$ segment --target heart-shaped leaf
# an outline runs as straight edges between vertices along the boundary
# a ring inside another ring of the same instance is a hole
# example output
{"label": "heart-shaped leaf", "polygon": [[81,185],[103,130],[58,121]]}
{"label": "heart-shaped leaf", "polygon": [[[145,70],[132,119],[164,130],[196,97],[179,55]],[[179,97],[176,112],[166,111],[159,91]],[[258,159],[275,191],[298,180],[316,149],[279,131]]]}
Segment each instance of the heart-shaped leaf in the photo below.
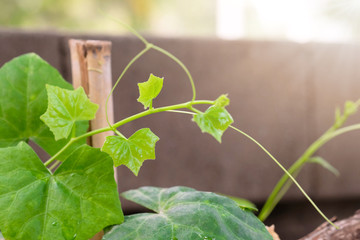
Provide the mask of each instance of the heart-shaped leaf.
{"label": "heart-shaped leaf", "polygon": [[148,128],[143,128],[134,133],[129,139],[124,138],[119,136],[108,136],[101,150],[109,154],[113,159],[115,166],[125,165],[137,176],[141,166],[145,160],[150,160],[155,159],[155,145],[159,138]]}
{"label": "heart-shaped leaf", "polygon": [[[16,58],[5,64],[0,70],[0,147],[14,146],[23,141],[31,140],[40,146],[48,153],[52,155],[59,151],[70,139],[64,139],[59,141],[55,141],[54,136],[47,126],[40,120],[40,116],[46,111],[48,100],[45,85],[48,84],[71,90],[72,86],[63,79],[58,71],[34,53],[29,53]],[[87,120],[77,124],[77,136],[86,132],[88,125]],[[85,143],[85,139],[76,143],[57,159],[63,159],[78,146]]]}
{"label": "heart-shaped leaf", "polygon": [[194,114],[193,120],[197,123],[203,133],[204,132],[211,134],[215,139],[221,143],[221,139],[222,135],[229,125],[233,123],[233,120],[231,116],[228,112],[224,107],[220,107],[216,105],[214,105],[210,107],[203,113],[199,113],[195,115]]}
{"label": "heart-shaped leaf", "polygon": [[136,190],[130,190],[121,195],[127,199],[137,203],[156,212],[157,213],[145,213],[126,216],[123,224],[114,227],[104,236],[103,240],[151,240],[155,239],[160,240],[201,240],[205,239],[222,240],[260,240],[270,240],[272,238],[265,228],[264,224],[252,213],[241,209],[237,205],[233,200],[213,193],[196,191],[194,189],[183,187],[164,188],[148,187],[143,187]]}
{"label": "heart-shaped leaf", "polygon": [[17,146],[0,149],[0,227],[5,239],[25,239],[29,240],[48,239],[60,240],[77,239],[88,239],[108,225],[119,224],[123,221],[123,216],[115,182],[112,162],[109,156],[92,147],[85,145],[74,151],[52,175],[27,143],[21,142]]}
{"label": "heart-shaped leaf", "polygon": [[160,93],[163,86],[163,78],[156,77],[152,73],[149,78],[146,82],[140,83],[138,84],[139,90],[139,95],[140,95],[137,101],[143,104],[145,109],[150,107],[151,109],[152,107],[152,102],[159,94]]}
{"label": "heart-shaped leaf", "polygon": [[97,104],[93,103],[89,100],[82,87],[75,90],[69,90],[50,85],[46,85],[48,96],[48,107],[46,112],[40,117],[46,124],[54,134],[56,140],[68,137],[73,129],[73,128],[77,122],[85,120],[91,120],[95,118],[95,115],[98,108]]}

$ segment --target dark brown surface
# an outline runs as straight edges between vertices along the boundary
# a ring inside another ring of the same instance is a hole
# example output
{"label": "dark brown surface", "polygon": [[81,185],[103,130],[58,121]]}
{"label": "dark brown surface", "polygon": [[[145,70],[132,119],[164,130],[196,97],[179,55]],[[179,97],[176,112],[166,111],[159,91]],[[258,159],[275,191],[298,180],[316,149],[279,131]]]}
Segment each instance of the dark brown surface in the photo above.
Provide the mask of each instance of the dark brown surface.
{"label": "dark brown surface", "polygon": [[[287,201],[280,203],[269,218],[265,222],[265,224],[270,225],[274,224],[276,231],[279,235],[281,240],[292,240],[302,238],[314,230],[318,226],[326,221],[311,207],[309,203],[304,200],[302,201]],[[339,220],[348,218],[353,215],[356,210],[359,206],[359,199],[353,198],[355,199],[329,200],[325,200],[319,201],[315,199],[315,201],[323,212],[330,218],[336,217]]]}
{"label": "dark brown surface", "polygon": [[317,228],[315,230],[299,240],[360,240],[360,209],[354,215],[348,218],[338,221],[334,218],[332,221],[336,224],[336,228],[328,223],[324,223]]}

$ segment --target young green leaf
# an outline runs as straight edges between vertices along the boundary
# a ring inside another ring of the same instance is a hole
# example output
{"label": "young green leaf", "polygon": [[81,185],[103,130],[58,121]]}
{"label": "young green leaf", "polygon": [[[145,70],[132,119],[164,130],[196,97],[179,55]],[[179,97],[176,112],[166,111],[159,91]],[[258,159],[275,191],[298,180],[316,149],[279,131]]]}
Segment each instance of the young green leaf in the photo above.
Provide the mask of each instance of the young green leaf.
{"label": "young green leaf", "polygon": [[213,193],[196,191],[194,189],[183,187],[162,188],[150,187],[143,187],[136,190],[130,190],[121,195],[125,198],[139,204],[156,212],[157,213],[144,213],[127,216],[124,223],[114,227],[104,236],[103,240],[139,240],[168,239],[172,240],[177,239],[181,240],[188,239],[238,240],[242,239],[253,240],[271,240],[272,238],[261,221],[260,222],[252,212],[241,210],[233,200]]}
{"label": "young green leaf", "polygon": [[216,99],[214,105],[218,106],[219,107],[225,107],[229,105],[230,103],[230,101],[228,97],[227,98],[227,94],[224,94],[222,95]]}
{"label": "young green leaf", "polygon": [[321,157],[317,156],[318,157],[313,157],[308,160],[308,162],[313,163],[319,164],[320,165],[324,168],[331,172],[336,176],[339,176],[340,174],[340,172],[333,166],[327,161]]}
{"label": "young green leaf", "polygon": [[352,101],[346,101],[345,104],[344,111],[344,115],[348,116],[352,115],[356,113],[358,109],[358,104]]}
{"label": "young green leaf", "polygon": [[221,139],[222,135],[229,125],[233,123],[233,120],[231,116],[227,111],[225,108],[214,105],[210,107],[203,113],[199,113],[195,115],[194,114],[193,120],[197,123],[203,133],[204,132],[211,134],[215,139],[221,143]]}
{"label": "young green leaf", "polygon": [[52,175],[27,143],[21,142],[17,146],[0,149],[0,229],[6,239],[25,239],[29,240],[46,239],[66,240],[71,239],[88,239],[108,225],[119,224],[123,222],[123,216],[114,178],[113,165],[110,157],[96,149],[86,145],[80,147],[71,154],[57,170]]}
{"label": "young green leaf", "polygon": [[47,124],[54,135],[56,140],[68,137],[73,129],[74,126],[77,122],[85,120],[91,120],[95,118],[95,115],[98,108],[97,104],[91,102],[86,95],[82,87],[75,90],[68,90],[57,87],[56,86],[46,85],[47,90],[48,94],[48,110],[39,118]]}
{"label": "young green leaf", "polygon": [[155,145],[159,138],[148,128],[143,128],[134,133],[129,139],[124,138],[119,136],[108,136],[101,150],[109,154],[113,159],[115,166],[125,165],[137,176],[141,166],[145,160],[151,160],[155,159]]}
{"label": "young green leaf", "polygon": [[[56,142],[53,134],[49,129],[39,118],[47,110],[48,100],[45,85],[48,84],[72,90],[72,86],[64,80],[56,69],[51,66],[37,55],[33,53],[29,53],[15,58],[0,68],[0,147],[14,146],[23,141],[31,140],[37,144],[48,153],[52,155],[59,151],[70,139],[64,139]],[[77,124],[77,136],[85,133],[88,127],[88,123],[84,121]],[[86,143],[84,139],[76,143],[67,151],[58,158],[63,160],[73,150],[80,145]]]}
{"label": "young green leaf", "polygon": [[138,84],[139,90],[139,95],[140,95],[137,101],[143,104],[145,109],[148,108],[152,108],[152,102],[159,94],[160,93],[163,86],[163,78],[161,78],[157,77],[152,74],[151,73],[149,78],[146,82],[140,83]]}

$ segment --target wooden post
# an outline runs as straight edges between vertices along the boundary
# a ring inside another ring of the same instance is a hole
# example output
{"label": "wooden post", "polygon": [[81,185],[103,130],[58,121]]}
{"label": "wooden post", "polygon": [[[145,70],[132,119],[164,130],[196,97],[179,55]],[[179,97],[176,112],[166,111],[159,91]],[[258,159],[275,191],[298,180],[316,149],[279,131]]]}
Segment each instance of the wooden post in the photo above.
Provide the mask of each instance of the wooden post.
{"label": "wooden post", "polygon": [[[86,41],[80,40],[70,39],[69,42],[71,56],[72,76],[73,84],[74,88],[82,86],[89,97],[91,101],[99,105],[99,110],[97,111],[96,118],[90,122],[90,130],[105,127],[107,126],[105,111],[105,106],[107,97],[112,88],[111,63],[111,42],[107,41],[100,41],[90,40]],[[112,135],[112,132],[105,132],[93,136],[88,140],[88,144],[94,147],[100,148],[103,144],[107,136]],[[113,102],[111,98],[108,103],[108,118],[111,124],[114,122],[113,106]],[[102,238],[103,234],[102,231],[92,238],[92,240],[97,240]],[[114,175],[116,182],[117,180],[116,168],[114,168]]]}

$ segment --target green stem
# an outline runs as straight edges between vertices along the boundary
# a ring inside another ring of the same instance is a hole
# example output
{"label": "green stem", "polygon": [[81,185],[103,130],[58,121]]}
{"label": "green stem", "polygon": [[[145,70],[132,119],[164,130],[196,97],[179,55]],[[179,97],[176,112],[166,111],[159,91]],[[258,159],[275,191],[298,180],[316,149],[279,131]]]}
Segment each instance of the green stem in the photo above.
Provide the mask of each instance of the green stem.
{"label": "green stem", "polygon": [[202,114],[203,113],[199,110],[191,106],[189,109],[189,110],[193,111],[193,112],[198,114]]}
{"label": "green stem", "polygon": [[60,161],[56,161],[50,168],[49,166],[49,170],[52,171],[60,165],[62,163]]}
{"label": "green stem", "polygon": [[[288,180],[289,179],[288,175],[284,174],[277,183],[268,198],[260,212],[258,216],[258,218],[262,221],[264,221],[270,214],[280,200],[282,198],[286,191],[282,191],[282,194],[279,193]],[[305,152],[288,170],[289,173],[292,174],[301,169],[304,164],[322,145],[326,143],[324,136],[328,133],[330,132],[328,131],[318,139],[312,144],[309,147]],[[289,188],[291,184],[288,184]]]}
{"label": "green stem", "polygon": [[149,50],[151,49],[152,45],[146,44],[146,47],[131,60],[124,69],[111,90],[108,96],[107,97],[105,105],[105,110],[106,120],[110,128],[111,127],[115,132],[115,129],[113,129],[108,117],[108,104],[109,100],[118,84],[124,75],[133,63],[143,55]]}
{"label": "green stem", "polygon": [[192,77],[188,69],[187,68],[179,59],[169,52],[155,45],[152,45],[152,48],[157,51],[158,51],[167,56],[173,60],[184,70],[187,75],[191,85],[193,94],[192,101],[195,101],[196,97],[196,90],[194,82]]}
{"label": "green stem", "polygon": [[270,152],[257,141],[249,135],[242,131],[231,125],[230,126],[231,128],[245,136],[252,141],[258,146],[275,162],[285,173],[293,182],[316,210],[327,222],[336,228],[338,228],[334,223],[327,218],[312,200],[303,189],[300,185],[295,179],[280,163]]}
{"label": "green stem", "polygon": [[53,161],[55,161],[57,157],[65,151],[70,145],[76,141],[75,139],[77,138],[71,138],[67,144],[55,154],[47,161],[43,164],[46,166],[50,165]]}
{"label": "green stem", "polygon": [[112,19],[120,24],[127,29],[145,44],[146,47],[150,47],[158,51],[172,59],[178,64],[180,65],[187,75],[190,81],[193,93],[193,96],[192,101],[195,101],[196,97],[196,91],[194,82],[192,77],[188,69],[187,68],[179,59],[169,52],[155,45],[150,43],[143,37],[134,29],[130,26],[114,18],[112,18]]}
{"label": "green stem", "polygon": [[[189,79],[192,88],[193,96],[191,102],[194,102],[196,98],[196,91],[194,82],[192,77],[188,69],[187,68],[179,59],[169,52],[155,45],[150,43],[144,39],[144,44],[145,42],[146,47],[131,60],[124,69],[114,85],[108,96],[106,100],[105,107],[105,112],[106,120],[110,128],[115,132],[116,132],[113,126],[110,122],[108,116],[108,103],[110,98],[118,84],[124,75],[127,71],[133,64],[136,60],[137,60],[148,51],[148,50],[153,49],[162,53],[172,59],[179,65],[180,65],[187,75]],[[153,109],[152,105],[149,109]]]}
{"label": "green stem", "polygon": [[114,90],[125,73],[134,62],[149,50],[152,49],[158,51],[172,59],[184,70],[188,77],[191,85],[193,94],[192,101],[192,102],[195,101],[196,97],[196,91],[194,82],[192,77],[188,69],[187,68],[179,59],[169,52],[153,44],[148,42],[142,35],[138,33],[135,29],[121,21],[120,21],[113,17],[109,16],[108,17],[110,18],[114,21],[118,23],[127,29],[140,40],[145,44],[145,49],[144,49],[131,60],[125,68],[117,80],[109,94],[106,100],[105,108],[105,112],[106,120],[109,126],[115,132],[116,132],[109,121],[108,116],[108,109],[107,111],[108,102]]}
{"label": "green stem", "polygon": [[[183,69],[187,75],[191,84],[193,95],[191,102],[194,102],[196,98],[196,91],[194,82],[192,77],[189,71],[185,65],[176,57],[167,51],[155,45],[150,43],[144,39],[146,46],[146,47],[131,60],[124,69],[114,85],[108,96],[106,100],[105,107],[105,112],[106,120],[109,126],[113,131],[117,133],[115,130],[114,126],[110,123],[108,116],[108,103],[110,98],[118,84],[124,75],[133,63],[137,60],[149,50],[152,49],[156,50],[162,53],[172,59],[183,68]],[[154,109],[151,105],[150,110]]]}
{"label": "green stem", "polygon": [[169,110],[166,112],[180,113],[185,114],[194,115],[197,113],[187,111],[175,110]]}
{"label": "green stem", "polygon": [[360,129],[360,124],[355,124],[345,127],[339,129],[333,132],[327,136],[328,140],[329,140],[337,136],[351,131],[358,130]]}
{"label": "green stem", "polygon": [[151,114],[156,113],[172,110],[187,108],[188,109],[192,107],[190,106],[196,105],[200,105],[204,104],[209,105],[213,105],[214,103],[214,101],[204,100],[197,100],[195,101],[191,101],[184,103],[168,106],[150,109],[139,113],[124,119],[114,124],[113,127],[117,128],[127,123],[137,119]]}
{"label": "green stem", "polygon": [[127,139],[125,136],[116,129],[115,129],[111,126],[112,127],[114,132],[119,136],[123,138]]}
{"label": "green stem", "polygon": [[107,14],[104,14],[112,20],[116,22],[125,28],[129,31],[139,39],[146,45],[148,44],[148,41],[140,34],[133,28],[129,25],[125,24],[124,22],[120,21],[114,17],[111,16]]}
{"label": "green stem", "polygon": [[172,105],[163,107],[149,109],[131,116],[124,119],[112,125],[113,126],[98,129],[88,132],[80,136],[72,138],[70,140],[67,144],[47,161],[43,165],[47,166],[50,164],[73,143],[81,139],[89,137],[102,132],[110,131],[119,127],[127,123],[146,116],[149,115],[156,113],[187,108],[185,109],[189,109],[194,105],[202,105],[204,104],[209,105],[213,105],[215,101],[205,100],[198,100],[194,101],[191,101],[179,104]]}
{"label": "green stem", "polygon": [[[297,175],[302,168],[305,163],[311,158],[316,151],[326,143],[332,139],[337,136],[351,131],[360,129],[360,124],[353,125],[341,128],[336,128],[332,127],[328,130],[319,138],[312,144],[309,147],[304,153],[287,171],[291,174],[295,174]],[[277,183],[268,198],[258,216],[261,221],[263,221],[268,217],[282,197],[284,196],[287,190],[291,185],[291,180],[289,184],[289,176],[285,173]]]}

